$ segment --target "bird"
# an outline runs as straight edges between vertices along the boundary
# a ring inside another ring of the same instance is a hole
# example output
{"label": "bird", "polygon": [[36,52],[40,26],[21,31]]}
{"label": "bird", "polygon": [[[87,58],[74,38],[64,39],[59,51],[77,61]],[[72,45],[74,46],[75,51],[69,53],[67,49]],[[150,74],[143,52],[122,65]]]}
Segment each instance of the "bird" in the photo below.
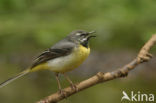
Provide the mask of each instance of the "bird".
{"label": "bird", "polygon": [[49,70],[53,72],[54,72],[57,82],[59,90],[60,93],[63,94],[63,90],[62,90],[59,78],[59,74],[60,74],[64,75],[65,79],[70,83],[71,87],[75,90],[77,90],[77,88],[71,80],[67,75],[66,73],[73,70],[83,63],[85,59],[89,56],[90,52],[89,41],[91,38],[96,37],[95,35],[90,35],[96,32],[94,31],[89,32],[82,30],[75,30],[73,31],[63,39],[59,41],[51,47],[40,54],[34,61],[30,67],[21,72],[5,81],[0,84],[0,88],[1,88],[10,83],[18,78],[23,76],[29,73],[34,72],[41,70]]}

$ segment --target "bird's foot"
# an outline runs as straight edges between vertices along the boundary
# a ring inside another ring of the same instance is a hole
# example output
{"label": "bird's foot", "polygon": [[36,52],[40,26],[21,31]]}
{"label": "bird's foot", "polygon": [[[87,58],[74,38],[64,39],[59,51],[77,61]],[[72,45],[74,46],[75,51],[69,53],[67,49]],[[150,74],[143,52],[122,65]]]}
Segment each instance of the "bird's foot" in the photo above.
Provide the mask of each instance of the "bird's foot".
{"label": "bird's foot", "polygon": [[60,89],[59,92],[61,95],[61,96],[66,97],[66,92],[64,90]]}
{"label": "bird's foot", "polygon": [[76,85],[72,83],[71,86],[71,88],[77,92],[78,90],[77,86]]}

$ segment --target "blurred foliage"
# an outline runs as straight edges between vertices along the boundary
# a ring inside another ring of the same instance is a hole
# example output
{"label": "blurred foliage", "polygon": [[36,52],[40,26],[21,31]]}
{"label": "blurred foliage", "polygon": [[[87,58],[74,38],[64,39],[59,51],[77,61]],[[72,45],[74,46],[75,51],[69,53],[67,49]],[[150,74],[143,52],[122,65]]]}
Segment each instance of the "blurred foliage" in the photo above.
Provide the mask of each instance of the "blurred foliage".
{"label": "blurred foliage", "polygon": [[[98,51],[121,50],[126,49],[137,50],[149,39],[152,34],[156,32],[156,0],[82,0],[84,1],[76,0],[0,0],[0,77],[1,75],[0,81],[2,81],[6,78],[10,77],[13,72],[17,73],[19,69],[17,67],[21,68],[22,63],[18,62],[26,60],[30,62],[30,57],[35,54],[39,51],[43,50],[49,47],[56,42],[64,37],[72,31],[76,29],[83,29],[89,31],[94,30],[98,31],[96,32],[97,38],[91,41],[92,47]],[[50,94],[53,90],[54,93],[57,89],[57,88],[55,79],[50,76],[43,73],[44,78],[40,78],[43,76],[32,75],[32,77],[23,79],[16,85],[13,84],[0,90],[0,98],[1,102],[5,103],[30,103],[40,99]],[[92,103],[90,102],[101,103],[120,102],[121,94],[120,92],[124,89],[129,91],[133,88],[137,90],[143,90],[146,88],[151,88],[147,92],[154,91],[155,87],[151,86],[155,84],[149,81],[143,81],[147,79],[143,78],[135,81],[121,82],[120,81],[102,84],[82,92],[62,102],[77,103]],[[65,81],[63,84],[67,84]],[[151,85],[145,85],[150,83]],[[90,99],[86,99],[87,96]]]}
{"label": "blurred foliage", "polygon": [[[73,30],[78,29],[82,29],[90,31],[91,30],[96,30],[98,36],[96,40],[95,39],[93,45],[98,49],[102,49],[107,50],[117,48],[121,48],[134,49],[140,47],[156,30],[156,12],[155,14],[156,6],[155,7],[156,1],[154,0],[122,0],[110,1],[112,0],[85,0],[80,2],[79,0],[56,0],[58,1],[50,0],[1,0],[0,3],[0,49],[1,53],[7,53],[15,51],[18,49],[20,51],[24,49],[24,51],[29,52],[29,47],[41,48],[48,47],[57,41],[64,37]],[[100,47],[103,46],[103,48]]]}

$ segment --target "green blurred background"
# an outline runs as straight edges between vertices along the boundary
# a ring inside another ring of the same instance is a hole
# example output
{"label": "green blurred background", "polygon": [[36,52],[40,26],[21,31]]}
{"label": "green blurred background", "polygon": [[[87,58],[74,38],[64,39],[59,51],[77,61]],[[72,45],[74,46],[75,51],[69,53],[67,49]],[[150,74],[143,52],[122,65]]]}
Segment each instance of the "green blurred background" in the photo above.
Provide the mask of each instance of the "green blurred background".
{"label": "green blurred background", "polygon": [[[69,33],[74,30],[81,29],[88,30],[86,31],[96,30],[97,38],[91,41],[90,46],[91,44],[92,51],[90,56],[81,67],[69,73],[69,75],[72,79],[76,83],[88,78],[100,71],[107,72],[114,70],[131,61],[137,54],[137,53],[144,43],[150,38],[152,34],[156,33],[156,0],[80,0],[0,0],[0,82],[3,81],[31,65],[35,57],[41,53],[44,50],[63,38]],[[156,68],[156,59],[154,58],[149,62],[141,65],[131,72],[127,78],[114,80],[101,84],[95,86],[85,90],[62,101],[61,103],[120,103],[123,90],[129,93],[132,91],[144,93],[156,93],[155,88],[156,90]],[[48,71],[39,71],[39,72],[30,74],[24,77],[19,79],[5,87],[0,89],[0,103],[33,103],[57,91],[57,84],[55,80],[54,74]],[[64,88],[69,85],[61,75],[62,84]],[[155,48],[151,53],[155,54]],[[128,101],[123,101],[123,103],[128,103]]]}

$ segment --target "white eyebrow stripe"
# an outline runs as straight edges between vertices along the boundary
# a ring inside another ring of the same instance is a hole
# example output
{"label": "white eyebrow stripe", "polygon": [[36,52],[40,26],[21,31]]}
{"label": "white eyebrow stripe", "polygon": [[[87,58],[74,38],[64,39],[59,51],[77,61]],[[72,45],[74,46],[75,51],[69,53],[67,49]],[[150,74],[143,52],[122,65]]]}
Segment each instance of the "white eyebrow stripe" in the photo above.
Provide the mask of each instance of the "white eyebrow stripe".
{"label": "white eyebrow stripe", "polygon": [[87,40],[87,38],[84,38],[83,41]]}

